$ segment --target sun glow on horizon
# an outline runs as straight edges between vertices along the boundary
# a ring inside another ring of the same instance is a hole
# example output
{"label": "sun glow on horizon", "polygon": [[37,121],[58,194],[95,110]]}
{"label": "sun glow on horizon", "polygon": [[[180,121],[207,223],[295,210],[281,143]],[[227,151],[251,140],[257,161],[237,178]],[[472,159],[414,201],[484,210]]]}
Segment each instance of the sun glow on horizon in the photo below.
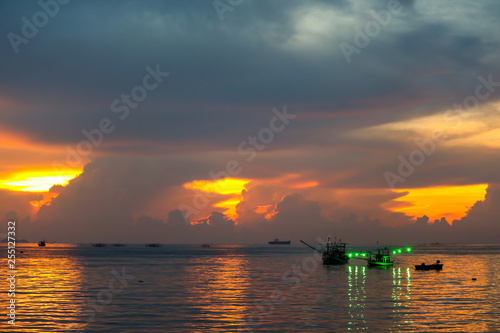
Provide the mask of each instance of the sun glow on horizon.
{"label": "sun glow on horizon", "polygon": [[454,186],[445,186],[425,188],[401,189],[396,190],[397,193],[403,193],[407,192],[407,194],[391,201],[392,208],[388,205],[388,209],[394,212],[401,212],[414,218],[427,215],[431,221],[445,217],[450,224],[455,219],[457,220],[465,216],[468,210],[479,200],[484,200],[488,184],[474,184],[476,185]]}

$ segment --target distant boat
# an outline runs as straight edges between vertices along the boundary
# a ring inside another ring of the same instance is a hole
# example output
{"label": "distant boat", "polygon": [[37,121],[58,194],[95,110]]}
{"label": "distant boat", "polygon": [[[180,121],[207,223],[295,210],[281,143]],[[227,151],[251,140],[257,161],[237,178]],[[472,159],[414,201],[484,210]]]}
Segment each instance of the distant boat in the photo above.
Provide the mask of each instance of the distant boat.
{"label": "distant boat", "polygon": [[300,241],[309,247],[321,253],[322,253],[322,260],[324,265],[340,265],[347,264],[349,260],[349,256],[346,253],[346,247],[347,243],[338,242],[334,241],[335,242],[330,242],[330,237],[328,239],[325,250],[321,251],[315,248],[301,240]]}
{"label": "distant boat", "polygon": [[425,265],[427,264],[423,263],[420,265],[414,265],[417,271],[418,270],[442,270],[443,264],[442,265],[438,259],[435,264]]}
{"label": "distant boat", "polygon": [[42,246],[45,247],[46,245],[46,244],[45,240],[42,240],[38,242],[38,246]]}
{"label": "distant boat", "polygon": [[107,244],[105,243],[92,243],[92,246],[95,247],[107,247]]}
{"label": "distant boat", "polygon": [[287,245],[291,243],[291,241],[281,241],[277,238],[272,241],[269,241],[268,244],[275,245]]}
{"label": "distant boat", "polygon": [[154,243],[149,243],[144,246],[148,247],[160,247],[160,244]]}
{"label": "distant boat", "polygon": [[201,245],[201,247],[208,248],[210,247],[210,244],[206,243],[205,243]]}

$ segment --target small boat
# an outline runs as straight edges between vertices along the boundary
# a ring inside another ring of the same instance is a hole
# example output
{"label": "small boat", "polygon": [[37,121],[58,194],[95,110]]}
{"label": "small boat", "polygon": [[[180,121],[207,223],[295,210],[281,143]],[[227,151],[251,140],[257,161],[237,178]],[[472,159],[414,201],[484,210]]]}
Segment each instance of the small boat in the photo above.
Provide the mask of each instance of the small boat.
{"label": "small boat", "polygon": [[420,265],[414,265],[417,271],[418,270],[442,270],[443,264],[442,265],[438,259],[435,264],[425,265],[427,264],[423,263]]}
{"label": "small boat", "polygon": [[107,247],[107,244],[105,243],[92,243],[92,247]]}
{"label": "small boat", "polygon": [[321,251],[313,247],[301,240],[302,243],[315,250],[322,253],[322,260],[324,265],[339,265],[348,264],[349,258],[346,252],[346,247],[347,243],[337,242],[335,241],[331,242],[329,237],[324,251]]}
{"label": "small boat", "polygon": [[287,245],[291,243],[291,241],[281,241],[277,238],[272,241],[269,241],[268,244],[273,245]]}
{"label": "small boat", "polygon": [[159,247],[162,245],[155,243],[149,243],[144,246],[148,247]]}
{"label": "small boat", "polygon": [[206,243],[205,243],[201,245],[201,247],[208,248],[210,247],[210,244]]}
{"label": "small boat", "polygon": [[42,246],[42,247],[46,246],[46,244],[45,240],[42,240],[38,242],[38,246]]}

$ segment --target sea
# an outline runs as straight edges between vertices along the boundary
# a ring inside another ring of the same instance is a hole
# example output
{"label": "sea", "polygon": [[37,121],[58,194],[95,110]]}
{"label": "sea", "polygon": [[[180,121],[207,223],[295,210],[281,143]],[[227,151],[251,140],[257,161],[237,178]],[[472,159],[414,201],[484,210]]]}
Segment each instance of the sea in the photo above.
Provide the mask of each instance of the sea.
{"label": "sea", "polygon": [[[164,245],[149,248],[143,244],[118,244],[96,247],[86,244],[47,244],[46,248],[31,244],[16,244],[14,270],[8,267],[7,246],[2,243],[1,279],[0,332],[299,332],[500,332],[500,245],[464,244],[446,244],[388,245],[390,249],[404,249],[392,257],[397,262],[389,269],[368,268],[365,260],[351,259],[346,266],[324,266],[315,251],[301,244],[286,245],[224,245],[212,244],[208,247],[193,245]],[[438,260],[444,264],[442,271],[416,271],[413,265],[423,263],[431,264]],[[349,245],[348,252],[362,252],[376,249],[376,245]],[[12,298],[15,306],[12,320]],[[410,245],[411,251],[404,251]]]}

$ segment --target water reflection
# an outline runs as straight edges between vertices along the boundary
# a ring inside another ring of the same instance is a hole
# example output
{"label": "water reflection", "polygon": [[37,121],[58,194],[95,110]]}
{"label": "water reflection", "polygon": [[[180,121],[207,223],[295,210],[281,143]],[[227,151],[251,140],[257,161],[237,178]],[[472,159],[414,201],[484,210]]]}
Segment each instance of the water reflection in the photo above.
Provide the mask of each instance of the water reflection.
{"label": "water reflection", "polygon": [[348,268],[348,298],[349,302],[348,307],[348,313],[349,317],[348,328],[350,330],[354,328],[363,330],[367,329],[364,311],[366,304],[366,292],[365,288],[366,276],[366,267],[350,266]]}
{"label": "water reflection", "polygon": [[[418,296],[415,300],[414,306],[424,310],[416,314],[418,325],[415,327],[439,330],[475,332],[486,332],[491,331],[487,324],[491,321],[487,317],[496,312],[493,308],[498,308],[498,296],[493,298],[491,284],[488,280],[491,279],[491,272],[495,265],[487,265],[487,261],[479,256],[450,257],[442,261],[446,264],[441,272],[415,272],[414,276],[418,276],[418,286],[415,284],[414,291]],[[460,327],[449,328],[448,322],[458,323]],[[472,282],[471,276],[482,282]]]}
{"label": "water reflection", "polygon": [[[82,278],[82,268],[78,258],[74,257],[61,244],[55,249],[38,248],[35,243],[33,246],[25,245],[17,248],[24,253],[16,253],[16,266],[17,270],[15,299],[16,305],[16,327],[22,327],[24,332],[64,332],[83,327],[84,323],[80,319],[82,310],[80,305],[82,298],[81,286]],[[7,290],[6,279],[2,278],[0,284],[0,290]],[[8,300],[2,299],[1,305],[2,309]],[[3,268],[7,263],[2,263]]]}
{"label": "water reflection", "polygon": [[[301,265],[309,253],[292,253],[253,247],[231,247],[203,249],[199,247],[171,246],[152,250],[144,247],[110,248],[39,248],[27,247],[18,257],[18,331],[31,332],[70,332],[83,325],[88,317],[77,304],[83,304],[83,296],[95,298],[103,288],[107,288],[111,269],[127,268],[127,273],[138,277],[99,314],[91,325],[83,327],[83,331],[102,332],[116,331],[125,332],[204,332],[235,331],[276,332],[307,331],[324,332],[354,330],[369,332],[409,331],[422,332],[500,332],[500,281],[500,249],[484,254],[481,249],[454,253],[456,247],[432,249],[432,253],[417,249],[409,255],[401,256],[393,268],[384,270],[366,268],[365,264],[327,267],[320,265],[315,269],[294,272],[293,267]],[[286,299],[260,317],[256,314],[253,326],[248,315],[261,313],[258,304],[269,303],[271,294],[276,290],[281,291]],[[445,264],[442,271],[415,271],[413,263],[434,262],[439,259]],[[6,278],[1,278],[0,288],[6,289]],[[5,308],[6,297],[2,297],[0,305]],[[286,282],[294,279],[301,281],[296,283]]]}
{"label": "water reflection", "polygon": [[392,269],[393,277],[392,292],[393,310],[393,314],[394,324],[392,328],[400,330],[402,326],[406,326],[412,323],[410,315],[411,299],[411,282],[410,278],[411,274],[409,268],[404,269],[400,267],[396,267]]}
{"label": "water reflection", "polygon": [[193,281],[193,285],[188,292],[188,306],[197,308],[199,327],[205,331],[210,330],[216,331],[242,325],[242,320],[249,312],[251,304],[246,305],[245,299],[248,299],[247,290],[250,284],[247,269],[246,270],[247,263],[244,257],[235,255],[230,256],[225,256],[207,257],[194,259],[188,269],[189,279]]}

